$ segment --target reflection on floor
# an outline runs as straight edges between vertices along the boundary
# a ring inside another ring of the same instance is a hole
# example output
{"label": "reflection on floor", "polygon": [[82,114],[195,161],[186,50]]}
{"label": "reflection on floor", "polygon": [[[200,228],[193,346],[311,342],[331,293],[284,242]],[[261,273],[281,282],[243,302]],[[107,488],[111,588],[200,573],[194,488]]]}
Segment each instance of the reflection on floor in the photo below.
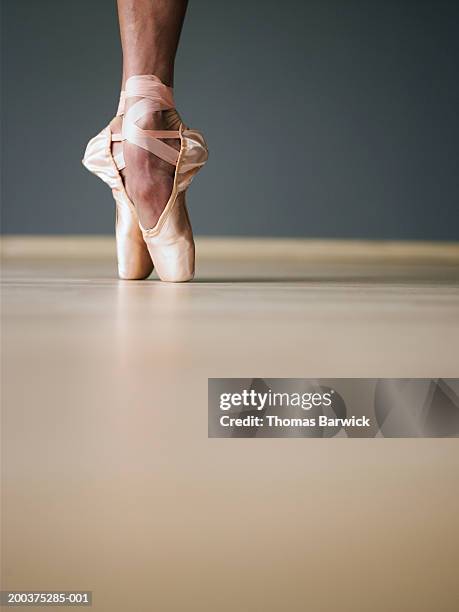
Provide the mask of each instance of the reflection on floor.
{"label": "reflection on floor", "polygon": [[459,448],[456,440],[207,440],[207,377],[459,377],[459,258],[457,246],[368,245],[319,243],[200,241],[197,280],[181,285],[117,280],[109,240],[7,240],[3,280],[3,374],[4,588],[28,590],[93,590],[95,611],[259,611],[453,610],[457,596],[459,494],[457,488]]}

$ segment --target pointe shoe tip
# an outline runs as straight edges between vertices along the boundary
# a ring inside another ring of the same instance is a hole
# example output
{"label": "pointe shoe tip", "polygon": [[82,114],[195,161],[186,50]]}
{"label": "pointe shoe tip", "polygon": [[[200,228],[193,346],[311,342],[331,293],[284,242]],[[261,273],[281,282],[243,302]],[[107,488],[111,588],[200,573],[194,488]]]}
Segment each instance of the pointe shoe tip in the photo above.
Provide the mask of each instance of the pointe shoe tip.
{"label": "pointe shoe tip", "polygon": [[120,271],[118,271],[118,276],[120,280],[134,281],[135,280],[144,280],[146,279],[150,276],[151,272],[147,274],[143,273],[135,273],[137,274]]}
{"label": "pointe shoe tip", "polygon": [[183,283],[192,281],[194,278],[194,272],[192,273],[177,275],[163,275],[159,276],[159,278],[162,282],[175,283]]}

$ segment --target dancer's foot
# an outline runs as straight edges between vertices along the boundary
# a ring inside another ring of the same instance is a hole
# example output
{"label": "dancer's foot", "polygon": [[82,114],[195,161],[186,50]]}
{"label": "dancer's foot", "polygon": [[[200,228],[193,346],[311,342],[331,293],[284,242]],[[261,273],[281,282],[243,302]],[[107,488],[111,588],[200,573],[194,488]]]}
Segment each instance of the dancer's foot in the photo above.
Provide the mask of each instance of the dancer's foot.
{"label": "dancer's foot", "polygon": [[[149,276],[153,268],[152,260],[140,229],[138,216],[123,187],[123,180],[118,169],[123,167],[123,161],[121,135],[122,127],[122,117],[118,115],[107,127],[89,141],[82,161],[85,167],[105,182],[111,188],[116,204],[116,221],[115,228],[119,278],[136,280],[143,279]],[[120,115],[123,111],[122,96],[119,111]],[[110,147],[112,155],[108,153]]]}
{"label": "dancer's foot", "polygon": [[[122,138],[126,165],[126,186],[141,218],[142,235],[160,279],[171,282],[184,282],[193,278],[195,253],[192,231],[185,201],[186,191],[194,176],[207,160],[208,154],[204,139],[199,132],[185,128],[175,110],[172,89],[162,83],[156,75],[132,75],[126,81],[126,103],[138,98],[133,104],[127,104],[123,122]],[[139,153],[135,148],[143,149]]]}
{"label": "dancer's foot", "polygon": [[[136,207],[141,225],[146,229],[154,227],[164,209],[171,194],[174,180],[175,166],[161,159],[155,155],[125,140],[123,144],[124,157],[126,165],[123,173],[126,190],[130,198]],[[137,121],[138,127],[149,130],[160,130],[175,131],[179,130],[181,123],[180,115],[174,109],[153,112]],[[163,142],[180,151],[180,139],[164,139]],[[136,102],[139,98],[134,98],[127,101],[126,110]]]}

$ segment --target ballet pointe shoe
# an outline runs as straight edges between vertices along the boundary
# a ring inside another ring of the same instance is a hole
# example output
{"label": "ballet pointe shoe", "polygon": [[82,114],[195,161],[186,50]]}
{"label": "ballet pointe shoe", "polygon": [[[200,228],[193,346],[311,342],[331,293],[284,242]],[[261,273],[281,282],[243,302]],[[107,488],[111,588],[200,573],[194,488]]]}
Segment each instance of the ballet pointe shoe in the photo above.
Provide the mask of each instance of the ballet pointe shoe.
{"label": "ballet pointe shoe", "polygon": [[[122,152],[115,156],[112,152],[112,142],[121,141],[121,134],[112,133],[110,125],[109,125],[88,142],[82,163],[85,167],[104,181],[111,188],[116,206],[116,219],[115,226],[118,274],[121,279],[130,280],[139,280],[147,278],[153,270],[153,264],[147,247],[144,241],[139,224],[137,212],[134,206],[126,194],[120,172],[124,167],[124,160]],[[120,102],[118,107],[117,116],[122,116],[124,112],[124,92],[121,92]]]}
{"label": "ballet pointe shoe", "polygon": [[[166,131],[141,129],[137,124],[142,117],[156,111],[175,109],[172,89],[166,86],[155,75],[140,75],[130,77],[126,82],[126,98],[140,98],[126,112],[123,123],[122,139],[144,149],[175,166],[174,180],[171,194],[154,228],[141,228],[142,234],[159,278],[163,281],[174,282],[190,281],[194,277],[195,261],[195,249],[192,230],[185,199],[186,191],[194,176],[207,160],[208,152],[204,138],[198,131],[188,129],[182,123],[178,131],[164,130]],[[161,139],[176,139],[180,141],[180,150],[173,148]]]}

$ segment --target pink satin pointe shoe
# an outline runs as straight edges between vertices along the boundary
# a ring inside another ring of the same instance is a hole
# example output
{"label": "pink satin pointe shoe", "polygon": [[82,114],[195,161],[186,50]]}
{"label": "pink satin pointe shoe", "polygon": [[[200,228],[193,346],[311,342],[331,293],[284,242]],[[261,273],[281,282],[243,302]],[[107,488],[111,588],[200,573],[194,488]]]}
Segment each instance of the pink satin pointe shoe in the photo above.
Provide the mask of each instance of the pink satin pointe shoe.
{"label": "pink satin pointe shoe", "polygon": [[[115,227],[118,270],[119,278],[127,280],[138,280],[146,278],[150,275],[153,269],[153,264],[140,228],[136,209],[126,194],[120,172],[124,167],[124,160],[122,152],[114,156],[112,150],[112,143],[122,141],[121,134],[113,133],[110,124],[97,135],[89,141],[82,162],[85,167],[104,181],[111,188],[116,205],[116,220]],[[124,112],[124,92],[121,93],[117,116],[122,116]]]}
{"label": "pink satin pointe shoe", "polygon": [[[188,129],[181,123],[178,131],[167,130],[163,131],[142,129],[136,124],[141,118],[154,112],[175,108],[172,88],[166,86],[155,75],[139,75],[130,77],[126,82],[125,92],[126,100],[130,98],[140,98],[126,111],[123,123],[122,139],[146,150],[174,166],[175,170],[172,191],[164,209],[154,228],[141,228],[142,234],[159,278],[164,281],[173,282],[183,282],[193,279],[195,264],[195,249],[192,230],[185,200],[185,193],[194,176],[207,160],[208,152],[204,137],[197,131]],[[176,150],[161,139],[176,139],[180,141],[180,150]]]}

